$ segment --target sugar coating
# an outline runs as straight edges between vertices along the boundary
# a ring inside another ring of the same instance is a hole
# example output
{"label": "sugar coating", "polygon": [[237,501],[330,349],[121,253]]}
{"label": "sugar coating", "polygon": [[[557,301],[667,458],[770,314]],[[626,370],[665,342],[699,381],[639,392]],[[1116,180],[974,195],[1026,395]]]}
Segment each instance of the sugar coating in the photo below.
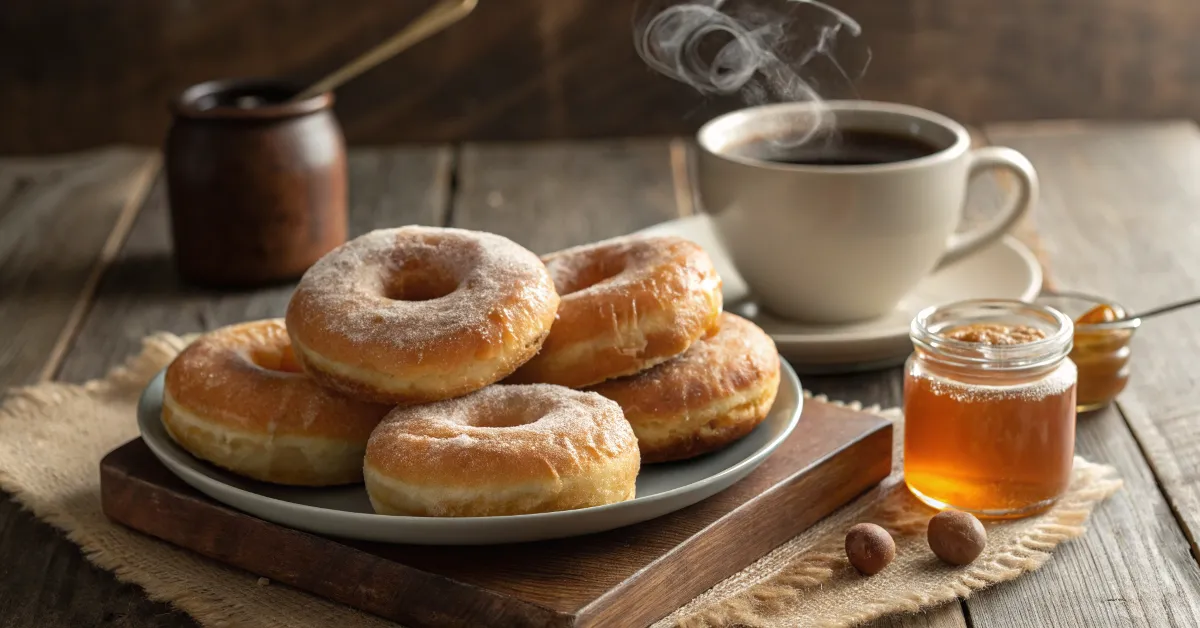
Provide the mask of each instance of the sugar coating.
{"label": "sugar coating", "polygon": [[772,339],[756,325],[743,318],[727,312],[721,315],[720,329],[714,335],[697,340],[681,355],[636,374],[603,382],[590,389],[618,402],[626,412],[626,418],[636,424],[635,417],[657,419],[667,413],[686,413],[694,409],[702,409],[719,400],[737,397],[739,392],[761,386],[763,382],[778,379],[780,366],[779,355]]}
{"label": "sugar coating", "polygon": [[[289,324],[311,326],[351,344],[394,347],[417,352],[437,350],[439,343],[463,339],[464,334],[488,342],[498,342],[532,326],[540,333],[541,323],[533,323],[554,297],[544,266],[534,254],[500,235],[457,229],[409,226],[373,231],[344,244],[318,261],[305,273],[293,296],[293,306],[302,301],[304,307],[289,310]],[[449,295],[422,301],[396,300],[387,296],[389,286],[406,278],[454,285]],[[291,322],[295,311],[306,320]]]}
{"label": "sugar coating", "polygon": [[303,374],[269,369],[256,364],[251,355],[257,351],[285,352],[289,350],[290,342],[282,319],[269,319],[228,326],[209,332],[188,346],[171,364],[166,374],[166,394],[178,404],[207,419],[238,430],[271,435],[317,435],[352,438],[364,443],[371,430],[389,409],[385,406],[355,401],[321,387]]}
{"label": "sugar coating", "polygon": [[959,402],[974,403],[1013,399],[1035,401],[1064,393],[1076,384],[1077,374],[1076,366],[1069,359],[1063,361],[1054,371],[1037,380],[1012,385],[996,386],[961,382],[927,372],[923,372],[916,377],[927,382],[931,392],[936,395],[949,397]]}
{"label": "sugar coating", "polygon": [[490,474],[521,466],[564,471],[569,468],[584,469],[597,461],[628,455],[637,449],[636,439],[619,406],[600,395],[547,384],[493,385],[462,397],[432,403],[393,409],[372,435],[368,447],[368,463],[388,472],[409,475],[436,472],[436,481],[487,482]]}
{"label": "sugar coating", "polygon": [[573,434],[587,434],[606,424],[619,424],[623,419],[619,407],[597,394],[546,384],[494,385],[464,396],[433,403],[392,409],[381,429],[391,429],[410,434],[419,434],[444,441],[448,444],[461,444],[507,431]]}
{"label": "sugar coating", "polygon": [[[547,255],[543,259],[557,289],[563,294],[602,290],[606,284],[626,282],[638,278],[636,273],[661,262],[669,248],[688,241],[674,236],[650,236],[633,234],[608,239],[598,242],[572,247]],[[611,273],[602,281],[582,287],[576,286],[580,278],[595,273],[596,266],[607,266]]]}

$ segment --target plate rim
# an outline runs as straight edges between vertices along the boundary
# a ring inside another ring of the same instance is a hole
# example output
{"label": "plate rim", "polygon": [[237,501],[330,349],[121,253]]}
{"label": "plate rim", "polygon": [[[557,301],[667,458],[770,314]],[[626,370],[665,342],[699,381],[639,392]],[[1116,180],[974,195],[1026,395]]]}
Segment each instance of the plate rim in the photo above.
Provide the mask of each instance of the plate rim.
{"label": "plate rim", "polygon": [[[796,407],[780,432],[758,449],[729,467],[688,484],[642,498],[579,509],[527,514],[478,517],[426,517],[355,512],[297,503],[258,493],[227,483],[191,468],[186,463],[169,460],[181,456],[203,465],[212,464],[195,458],[167,436],[168,443],[160,443],[157,435],[150,434],[145,423],[152,420],[161,421],[161,414],[150,413],[149,407],[161,407],[161,392],[158,399],[152,399],[151,392],[156,385],[161,389],[166,368],[151,378],[139,397],[136,411],[139,434],[153,454],[171,473],[199,490],[192,482],[198,482],[219,491],[227,491],[242,500],[262,502],[264,507],[277,508],[290,516],[332,518],[345,525],[360,526],[385,526],[391,529],[406,528],[418,531],[449,526],[469,530],[483,526],[490,527],[513,526],[525,523],[552,524],[556,521],[592,516],[599,517],[609,513],[641,507],[645,508],[699,491],[729,478],[734,477],[721,491],[747,475],[773,454],[794,431],[801,419],[805,403],[804,390],[796,373],[784,358],[780,355],[781,387],[786,382],[793,390],[797,400]],[[227,506],[259,518],[267,518],[203,491],[206,495]],[[686,507],[713,496],[709,495],[668,510],[664,514]],[[290,524],[279,523],[285,527],[296,528]],[[220,473],[233,473],[220,468]]]}

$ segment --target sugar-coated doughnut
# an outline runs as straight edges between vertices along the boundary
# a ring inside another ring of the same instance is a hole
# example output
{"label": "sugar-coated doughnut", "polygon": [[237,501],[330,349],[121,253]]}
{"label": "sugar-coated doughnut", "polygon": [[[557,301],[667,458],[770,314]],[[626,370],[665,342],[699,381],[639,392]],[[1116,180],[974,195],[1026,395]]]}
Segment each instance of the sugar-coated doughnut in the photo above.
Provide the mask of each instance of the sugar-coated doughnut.
{"label": "sugar-coated doughnut", "polygon": [[553,323],[559,299],[545,266],[534,254],[502,236],[468,230],[412,226],[374,231],[342,245],[322,258],[304,274],[287,308],[287,323],[297,357],[307,373],[324,385],[363,400],[401,404],[428,402],[466,394],[506,377],[537,352]]}
{"label": "sugar-coated doughnut", "polygon": [[373,433],[367,447],[364,468],[366,488],[374,509],[380,514],[430,516],[478,516],[511,515],[584,508],[633,499],[640,460],[636,437],[615,403],[598,395],[551,385],[494,385],[463,397],[393,410]]}
{"label": "sugar-coated doughnut", "polygon": [[294,358],[282,318],[233,325],[210,332],[189,345],[170,364],[166,372],[161,420],[172,439],[193,455],[241,475],[268,482],[293,485],[320,486],[361,482],[362,462],[369,435],[391,407],[357,401],[323,389],[301,371]]}
{"label": "sugar-coated doughnut", "polygon": [[685,459],[722,448],[745,436],[767,416],[776,396],[780,378],[780,359],[772,339],[756,325],[736,315],[726,313],[721,316],[720,330],[713,336],[697,341],[682,355],[639,374],[604,382],[589,389],[619,403],[638,438],[643,462],[650,463]]}
{"label": "sugar-coated doughnut", "polygon": [[514,383],[543,382],[579,388],[624,375],[632,374],[674,357],[687,349],[694,341],[716,329],[722,308],[721,281],[710,259],[701,247],[683,238],[666,236],[628,236],[559,251],[543,258],[562,299],[557,319],[540,352],[509,379]]}

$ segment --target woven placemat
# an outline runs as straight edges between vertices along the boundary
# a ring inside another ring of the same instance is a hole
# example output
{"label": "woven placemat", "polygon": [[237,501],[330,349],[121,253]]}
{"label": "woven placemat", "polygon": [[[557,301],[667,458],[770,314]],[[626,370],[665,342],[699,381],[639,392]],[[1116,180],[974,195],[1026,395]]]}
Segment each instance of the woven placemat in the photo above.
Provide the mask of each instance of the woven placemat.
{"label": "woven placemat", "polygon": [[[390,622],[233,569],[113,524],[100,511],[98,464],[106,453],[137,435],[135,408],[141,389],[186,343],[170,333],[146,338],[143,351],[103,379],[82,385],[47,383],[10,391],[0,411],[0,486],[38,517],[63,530],[92,562],[115,573],[119,579],[139,584],[152,599],[170,602],[207,626],[337,626],[344,628],[395,625]],[[900,449],[896,452],[897,471],[883,484],[674,613],[655,626],[845,626],[895,612],[912,611],[964,597],[985,586],[1014,578],[1045,563],[1056,544],[1079,535],[1092,508],[1121,486],[1112,468],[1077,459],[1069,493],[1052,509],[1038,518],[988,525],[989,543],[986,552],[972,566],[955,569],[937,563],[924,545],[923,528],[931,512],[908,496],[899,480]],[[890,529],[898,542],[897,560],[883,572],[869,579],[856,575],[841,553],[845,530],[860,521],[872,521]],[[904,422],[898,410],[869,409],[896,422],[898,444]]]}

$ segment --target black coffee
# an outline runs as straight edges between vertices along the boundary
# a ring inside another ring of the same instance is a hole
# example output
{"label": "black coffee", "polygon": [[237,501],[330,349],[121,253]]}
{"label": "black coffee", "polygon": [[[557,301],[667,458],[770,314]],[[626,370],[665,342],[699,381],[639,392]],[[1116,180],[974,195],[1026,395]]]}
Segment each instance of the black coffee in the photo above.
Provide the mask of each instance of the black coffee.
{"label": "black coffee", "polygon": [[763,139],[750,141],[736,149],[737,154],[755,159],[779,163],[834,166],[843,165],[872,165],[906,161],[934,154],[943,148],[913,136],[876,131],[845,129],[816,138],[797,147],[789,147],[779,142]]}

